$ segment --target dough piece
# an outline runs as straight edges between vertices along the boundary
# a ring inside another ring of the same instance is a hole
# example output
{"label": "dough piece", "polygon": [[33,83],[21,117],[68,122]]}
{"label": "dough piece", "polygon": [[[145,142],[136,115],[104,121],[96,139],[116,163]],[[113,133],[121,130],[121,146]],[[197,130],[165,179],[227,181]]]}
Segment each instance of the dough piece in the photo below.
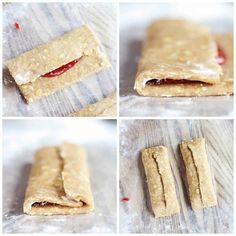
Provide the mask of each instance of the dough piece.
{"label": "dough piece", "polygon": [[[171,20],[165,19],[154,22],[148,29],[147,39],[145,43],[142,56],[139,65],[134,88],[140,95],[149,96],[191,96],[191,93],[185,92],[184,91],[199,83],[208,84],[215,84],[219,82],[222,71],[221,66],[217,64],[217,46],[208,28],[185,20]],[[196,92],[194,96],[198,95],[201,90]],[[178,92],[178,88],[180,88],[181,92]],[[185,85],[186,89],[181,88]],[[172,85],[175,88],[171,90]],[[153,82],[154,79],[157,83]]]}
{"label": "dough piece", "polygon": [[213,185],[212,180],[211,174],[206,152],[205,145],[205,138],[199,138],[197,139],[187,141],[183,141],[180,145],[180,149],[182,154],[185,165],[189,192],[191,204],[193,210],[197,210],[217,205],[217,200]]}
{"label": "dough piece", "polygon": [[111,95],[96,103],[90,105],[84,108],[83,108],[79,111],[72,114],[71,115],[71,116],[78,117],[115,117],[117,112],[117,107],[116,103],[117,93],[115,92],[114,91]]}
{"label": "dough piece", "polygon": [[94,203],[90,185],[89,172],[86,159],[86,152],[82,147],[67,143],[65,143],[58,147],[48,147],[40,149],[36,154],[34,163],[32,167],[31,174],[26,192],[24,204],[24,213],[31,215],[54,215],[58,214],[65,215],[71,215],[91,212],[90,211],[94,209]]}
{"label": "dough piece", "polygon": [[180,209],[176,194],[174,180],[172,175],[171,168],[169,163],[168,154],[167,148],[163,146],[156,146],[158,147],[153,147],[142,150],[142,160],[144,167],[147,179],[148,186],[152,208],[153,211],[156,217],[160,217],[169,216],[180,212]]}
{"label": "dough piece", "polygon": [[[40,46],[30,51],[24,53],[15,58],[10,60],[6,63],[9,70],[16,82],[20,90],[27,102],[32,102],[44,96],[47,96],[72,84],[83,79],[89,75],[93,74],[111,65],[110,64],[106,56],[100,51],[99,47],[100,43],[96,37],[86,24],[76,29],[63,35],[48,43]],[[45,75],[74,61],[75,60],[79,60],[75,65],[61,74],[50,77],[44,77]]]}
{"label": "dough piece", "polygon": [[146,85],[142,92],[142,95],[147,96],[161,96],[165,97],[178,96],[210,96],[231,95],[234,93],[233,84],[233,35],[229,33],[217,35],[216,34],[215,39],[218,45],[222,48],[226,55],[226,63],[222,65],[223,73],[220,78],[220,82],[212,85],[202,83],[182,84],[171,84],[158,86],[154,86]]}

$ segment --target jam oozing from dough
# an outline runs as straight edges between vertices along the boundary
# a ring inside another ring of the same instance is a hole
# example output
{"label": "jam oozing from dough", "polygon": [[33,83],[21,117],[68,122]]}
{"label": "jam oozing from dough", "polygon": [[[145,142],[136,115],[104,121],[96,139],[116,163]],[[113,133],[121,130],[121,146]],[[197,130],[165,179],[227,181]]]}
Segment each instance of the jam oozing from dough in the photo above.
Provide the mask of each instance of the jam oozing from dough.
{"label": "jam oozing from dough", "polygon": [[74,60],[58,68],[43,75],[40,76],[42,77],[55,77],[60,75],[64,73],[70,69],[78,63],[82,57],[79,58]]}
{"label": "jam oozing from dough", "polygon": [[178,84],[194,84],[198,83],[199,85],[199,83],[206,84],[206,83],[198,81],[192,81],[184,79],[176,80],[172,79],[168,79],[168,78],[166,79],[153,79],[146,82],[146,84],[151,86],[164,85],[169,84],[167,85]]}
{"label": "jam oozing from dough", "polygon": [[217,63],[220,65],[224,65],[226,63],[227,59],[227,57],[225,51],[219,46],[221,45],[217,45],[217,49],[218,53],[217,58]]}

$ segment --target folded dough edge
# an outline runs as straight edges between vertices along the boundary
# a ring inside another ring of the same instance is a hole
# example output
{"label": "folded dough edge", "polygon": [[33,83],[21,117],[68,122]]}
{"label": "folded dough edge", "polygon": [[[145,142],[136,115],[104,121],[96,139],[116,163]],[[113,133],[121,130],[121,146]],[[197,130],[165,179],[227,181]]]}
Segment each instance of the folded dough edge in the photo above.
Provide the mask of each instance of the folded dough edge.
{"label": "folded dough edge", "polygon": [[181,90],[180,92],[168,93],[168,87],[173,85],[169,85],[153,86],[154,88],[145,84],[152,79],[159,80],[169,80],[174,82],[180,80],[186,80],[183,82],[188,82],[198,81],[204,84],[215,84],[219,82],[222,69],[216,62],[217,51],[216,44],[208,28],[204,26],[196,24],[190,21],[184,20],[168,19],[164,19],[153,22],[149,27],[148,30],[147,38],[144,45],[142,55],[139,63],[137,75],[136,75],[134,88],[140,95],[147,96],[182,96],[189,96],[184,94],[183,86],[174,85],[175,89],[172,90]]}
{"label": "folded dough edge", "polygon": [[89,172],[86,159],[86,151],[81,147],[73,144],[65,143],[58,147],[46,147],[39,150],[35,156],[35,161],[32,167],[31,173],[26,191],[23,209],[24,213],[31,215],[41,215],[70,214],[70,215],[90,212],[95,207],[90,185]]}
{"label": "folded dough edge", "polygon": [[214,36],[216,43],[225,51],[227,58],[225,64],[221,65],[222,69],[223,69],[223,73],[220,78],[219,82],[212,85],[202,83],[186,84],[168,84],[159,86],[155,86],[147,85],[144,87],[137,87],[137,93],[144,96],[169,97],[178,96],[182,97],[195,96],[216,96],[231,95],[234,93],[233,82],[234,84],[233,77],[233,35],[230,33],[224,33],[215,35]]}

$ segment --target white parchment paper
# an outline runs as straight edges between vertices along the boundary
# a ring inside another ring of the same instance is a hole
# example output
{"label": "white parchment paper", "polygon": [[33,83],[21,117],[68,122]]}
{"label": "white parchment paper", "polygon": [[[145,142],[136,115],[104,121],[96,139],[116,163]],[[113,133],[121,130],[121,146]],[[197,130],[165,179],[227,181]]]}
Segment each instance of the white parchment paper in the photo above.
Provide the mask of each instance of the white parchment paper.
{"label": "white parchment paper", "polygon": [[[75,112],[88,105],[94,103],[111,94],[116,88],[116,34],[117,30],[116,25],[116,4],[110,3],[82,3],[26,3],[11,3],[3,7],[3,103],[3,116],[69,116],[69,114]],[[97,36],[101,42],[102,51],[106,53],[113,67],[104,70],[51,95],[29,104],[26,104],[23,100],[14,81],[5,65],[6,61],[19,55],[40,45],[48,42],[82,25],[87,23]],[[18,21],[20,25],[20,30],[16,30],[14,25]]]}
{"label": "white parchment paper", "polygon": [[122,3],[120,6],[120,90],[120,116],[131,116],[135,117],[142,116],[157,116],[161,117],[166,116],[172,117],[173,116],[179,117],[184,116],[233,116],[233,96],[189,98],[156,98],[139,96],[133,89],[135,77],[137,71],[137,67],[146,33],[146,29],[151,22],[159,18],[168,17],[190,19],[209,26],[213,32],[233,32],[233,5],[228,3],[182,3]]}
{"label": "white parchment paper", "polygon": [[[4,122],[3,127],[4,131],[3,160],[3,232],[6,233],[114,233],[116,230],[116,128],[115,121],[86,121],[71,119],[64,121],[45,120],[23,121],[9,120]],[[22,207],[30,169],[32,164],[35,151],[41,147],[48,145],[57,145],[64,141],[68,141],[84,145],[88,152],[88,162],[90,170],[92,190],[95,202],[95,209],[92,213],[75,216],[30,216],[23,214]]]}

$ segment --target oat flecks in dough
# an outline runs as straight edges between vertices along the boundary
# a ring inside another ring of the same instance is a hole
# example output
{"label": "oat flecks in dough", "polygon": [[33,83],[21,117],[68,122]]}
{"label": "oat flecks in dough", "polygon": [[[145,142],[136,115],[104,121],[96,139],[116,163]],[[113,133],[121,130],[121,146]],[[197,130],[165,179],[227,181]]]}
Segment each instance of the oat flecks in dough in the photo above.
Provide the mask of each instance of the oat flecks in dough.
{"label": "oat flecks in dough", "polygon": [[115,117],[117,112],[117,103],[116,98],[117,100],[117,95],[116,91],[109,96],[96,103],[95,103],[83,108],[79,111],[71,114],[71,116],[78,117]]}
{"label": "oat flecks in dough", "polygon": [[[85,78],[88,76],[108,67],[111,66],[105,54],[100,51],[100,42],[87,25],[85,25],[65,34],[46,44],[40,46],[30,51],[24,53],[10,60],[6,63],[9,70],[18,85],[21,92],[28,103],[40,99],[41,97],[50,95],[61,89]],[[41,76],[62,66],[78,58],[82,59],[73,67],[61,75],[49,78]]]}
{"label": "oat flecks in dough", "polygon": [[[90,185],[89,174],[86,158],[86,154],[83,148],[73,144],[66,143],[58,147],[48,147],[40,149],[35,156],[35,161],[32,168],[25,197],[24,206],[24,213],[32,215],[78,214],[90,212],[94,207],[94,203]],[[61,157],[59,153],[63,153],[63,158]]]}
{"label": "oat flecks in dough", "polygon": [[205,148],[205,138],[200,138],[192,140],[184,141],[180,144],[180,148],[183,158],[185,165],[189,192],[191,204],[193,210],[197,210],[217,205],[217,200],[215,192],[212,181],[212,178]]}
{"label": "oat flecks in dough", "polygon": [[[204,96],[227,95],[233,94],[233,88],[232,73],[233,68],[232,64],[233,60],[233,39],[232,34],[227,34],[217,35],[214,39],[211,35],[210,31],[206,27],[198,25],[188,21],[180,20],[161,20],[153,23],[148,29],[148,34],[146,42],[144,46],[142,58],[141,58],[135,82],[135,88],[140,95],[147,96]],[[163,84],[160,86],[155,86],[147,85],[146,82],[152,79],[166,79],[179,80],[183,79],[188,80],[200,81],[199,83],[189,84]],[[228,57],[225,65],[219,66],[216,61],[217,50],[215,40],[224,49]],[[177,59],[179,55],[182,55],[181,60]],[[191,38],[197,33],[197,37]],[[178,27],[178,31],[174,30]],[[209,85],[205,83],[214,84]]]}
{"label": "oat flecks in dough", "polygon": [[180,212],[180,209],[176,194],[174,180],[172,175],[171,168],[169,163],[168,154],[167,148],[163,146],[156,146],[158,147],[153,147],[142,150],[142,160],[144,167],[147,180],[152,209],[156,217],[160,217],[169,216]]}

